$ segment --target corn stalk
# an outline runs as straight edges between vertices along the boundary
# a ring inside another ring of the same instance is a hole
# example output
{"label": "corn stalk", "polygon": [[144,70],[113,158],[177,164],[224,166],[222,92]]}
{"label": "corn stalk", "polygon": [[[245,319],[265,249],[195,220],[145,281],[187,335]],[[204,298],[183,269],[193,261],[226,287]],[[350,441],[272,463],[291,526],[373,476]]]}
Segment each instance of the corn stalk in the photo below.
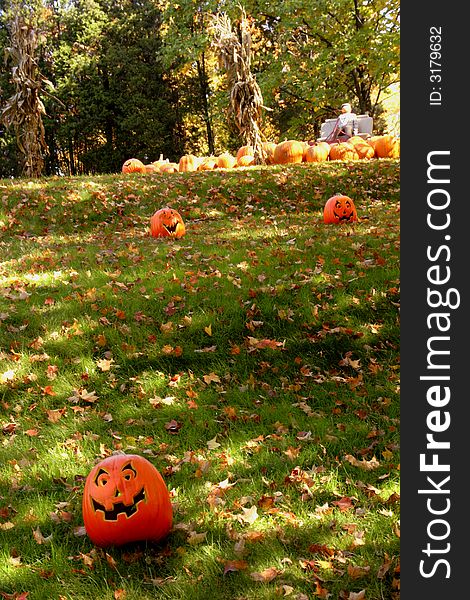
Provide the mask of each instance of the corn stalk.
{"label": "corn stalk", "polygon": [[211,24],[212,44],[218,55],[220,68],[224,69],[227,75],[230,91],[230,99],[229,112],[233,117],[238,130],[245,143],[254,149],[255,159],[260,163],[264,163],[265,159],[262,146],[261,124],[262,120],[263,98],[257,81],[251,72],[251,36],[248,23],[244,9],[240,8],[242,13],[238,32],[234,31],[230,18],[225,14],[218,13],[212,16]]}
{"label": "corn stalk", "polygon": [[22,174],[27,177],[41,177],[44,167],[44,156],[48,150],[45,140],[45,132],[42,117],[45,113],[45,108],[40,96],[43,83],[51,84],[39,73],[37,61],[38,36],[32,24],[27,22],[23,16],[17,13],[12,18],[9,24],[10,34],[10,46],[5,48],[6,62],[12,62],[11,71],[15,92],[6,102],[0,113],[0,120],[8,127],[14,127],[18,148],[24,158],[22,168]]}

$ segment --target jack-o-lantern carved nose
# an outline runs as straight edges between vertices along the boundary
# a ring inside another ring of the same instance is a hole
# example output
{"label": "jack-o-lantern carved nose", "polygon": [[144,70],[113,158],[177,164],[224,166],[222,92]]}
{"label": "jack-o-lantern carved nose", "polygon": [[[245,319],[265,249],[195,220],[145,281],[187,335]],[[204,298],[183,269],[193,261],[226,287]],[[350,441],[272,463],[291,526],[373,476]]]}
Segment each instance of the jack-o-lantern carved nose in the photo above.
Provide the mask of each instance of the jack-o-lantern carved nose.
{"label": "jack-o-lantern carved nose", "polygon": [[122,495],[119,489],[116,489],[114,495],[115,498],[117,498],[121,496]]}

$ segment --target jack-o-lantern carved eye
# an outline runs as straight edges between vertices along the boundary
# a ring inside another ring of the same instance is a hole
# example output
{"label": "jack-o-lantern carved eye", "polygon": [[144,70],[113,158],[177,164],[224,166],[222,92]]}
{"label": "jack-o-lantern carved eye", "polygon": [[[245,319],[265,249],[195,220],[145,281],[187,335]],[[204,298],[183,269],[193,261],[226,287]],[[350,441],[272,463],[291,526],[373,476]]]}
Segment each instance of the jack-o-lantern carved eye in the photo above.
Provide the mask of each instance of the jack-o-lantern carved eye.
{"label": "jack-o-lantern carved eye", "polygon": [[96,486],[101,487],[105,486],[108,483],[109,479],[109,473],[103,469],[99,469],[94,480]]}
{"label": "jack-o-lantern carved eye", "polygon": [[357,212],[353,200],[350,198],[341,194],[337,194],[328,199],[324,207],[324,223],[337,223],[357,221]]}
{"label": "jack-o-lantern carved eye", "polygon": [[133,480],[137,475],[137,473],[130,463],[129,463],[122,468],[122,475],[124,480],[129,481]]}

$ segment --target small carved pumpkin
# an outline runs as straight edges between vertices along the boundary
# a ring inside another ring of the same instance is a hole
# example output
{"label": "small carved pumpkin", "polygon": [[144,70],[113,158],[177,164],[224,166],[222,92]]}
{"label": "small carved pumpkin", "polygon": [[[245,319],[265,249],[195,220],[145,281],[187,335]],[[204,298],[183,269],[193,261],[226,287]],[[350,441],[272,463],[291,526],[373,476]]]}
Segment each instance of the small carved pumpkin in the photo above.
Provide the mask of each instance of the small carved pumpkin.
{"label": "small carved pumpkin", "polygon": [[327,200],[327,201],[324,207],[324,223],[341,223],[345,222],[347,223],[357,221],[357,212],[353,200],[349,197],[338,193]]}
{"label": "small carved pumpkin", "polygon": [[162,477],[156,468],[146,459],[138,455],[119,454],[107,457],[93,468],[86,479],[82,504],[82,511],[86,532],[94,544],[101,547],[122,545],[130,542],[147,540],[158,541],[168,534],[172,525],[172,506],[168,490]]}
{"label": "small carved pumpkin", "polygon": [[123,163],[122,168],[122,173],[130,173],[134,172],[145,173],[146,171],[144,163],[138,159],[134,158],[130,158]]}
{"label": "small carved pumpkin", "polygon": [[150,220],[150,229],[152,237],[165,237],[180,238],[185,235],[185,226],[181,215],[175,210],[165,206],[164,208],[160,209],[154,213]]}

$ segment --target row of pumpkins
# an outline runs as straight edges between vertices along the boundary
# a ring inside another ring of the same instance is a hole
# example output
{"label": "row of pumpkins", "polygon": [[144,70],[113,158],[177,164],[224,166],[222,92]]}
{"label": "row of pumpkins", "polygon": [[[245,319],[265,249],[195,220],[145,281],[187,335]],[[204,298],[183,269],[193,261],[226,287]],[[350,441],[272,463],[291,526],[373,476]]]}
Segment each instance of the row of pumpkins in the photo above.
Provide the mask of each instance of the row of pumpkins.
{"label": "row of pumpkins", "polygon": [[[295,140],[287,140],[277,144],[273,142],[264,142],[262,148],[267,165],[309,162],[322,162],[328,160],[350,160],[380,158],[400,158],[400,146],[399,139],[392,135],[379,135],[366,139],[359,136],[352,136],[348,141],[329,143],[324,141],[312,144]],[[247,144],[238,149],[236,156],[229,153],[224,153],[218,156],[198,157],[192,154],[183,155],[178,163],[169,161],[161,156],[159,160],[146,164],[136,158],[127,159],[122,166],[122,173],[128,173],[135,172],[142,173],[206,171],[219,168],[228,169],[239,167],[247,167],[255,165],[254,149]]]}

